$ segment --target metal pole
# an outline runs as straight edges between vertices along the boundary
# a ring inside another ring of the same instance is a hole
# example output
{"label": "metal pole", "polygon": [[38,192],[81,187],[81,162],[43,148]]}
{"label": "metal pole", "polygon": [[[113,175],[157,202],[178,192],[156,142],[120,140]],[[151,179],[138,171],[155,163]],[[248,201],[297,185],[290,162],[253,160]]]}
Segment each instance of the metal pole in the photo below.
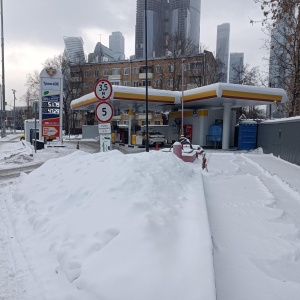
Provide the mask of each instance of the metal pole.
{"label": "metal pole", "polygon": [[5,105],[5,79],[4,60],[4,43],[3,24],[3,1],[1,0],[1,39],[2,57],[2,100],[3,102],[2,107],[3,111],[2,120],[4,120],[1,133],[2,137],[5,137],[6,135],[6,128],[5,120],[6,116]]}
{"label": "metal pole", "polygon": [[14,133],[16,133],[16,120],[15,105],[15,99],[16,101],[15,95],[16,91],[17,90],[13,89],[12,90],[14,97]]}
{"label": "metal pole", "polygon": [[37,119],[37,101],[35,101],[34,104],[35,121],[35,148],[34,146],[35,150],[35,154],[36,153],[37,147],[37,138],[36,140],[37,134],[37,123],[36,125]]}
{"label": "metal pole", "polygon": [[146,152],[149,152],[149,138],[148,117],[148,61],[147,57],[148,51],[147,46],[148,48],[147,41],[147,0],[145,0],[145,31],[144,29],[145,35],[144,33],[145,39],[145,51],[146,77]]}
{"label": "metal pole", "polygon": [[182,105],[182,112],[181,129],[181,135],[184,135],[184,61],[186,60],[182,59],[182,66],[181,64],[182,72],[182,76],[181,80],[182,86],[182,101],[181,99]]}

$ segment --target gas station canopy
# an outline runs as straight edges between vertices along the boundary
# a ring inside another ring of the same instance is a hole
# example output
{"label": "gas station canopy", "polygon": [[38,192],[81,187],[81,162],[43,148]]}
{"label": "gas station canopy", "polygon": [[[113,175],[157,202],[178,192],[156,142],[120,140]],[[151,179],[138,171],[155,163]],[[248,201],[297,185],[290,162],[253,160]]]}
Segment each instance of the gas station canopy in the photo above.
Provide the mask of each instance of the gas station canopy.
{"label": "gas station canopy", "polygon": [[[287,101],[287,97],[286,93],[283,89],[275,88],[270,88],[232,84],[222,83],[218,83],[188,90],[180,91],[159,90],[150,88],[148,90],[148,107],[150,111],[164,111],[173,108],[181,108],[181,100],[183,95],[185,109],[213,108],[223,108],[225,103],[230,103],[232,108],[271,104],[275,102],[279,103],[283,103]],[[114,107],[123,110],[128,110],[128,108],[137,106],[146,108],[146,92],[145,88],[137,87],[132,87],[118,86],[114,85],[112,94],[109,100]],[[93,92],[72,101],[70,106],[74,110],[94,110],[100,101]]]}

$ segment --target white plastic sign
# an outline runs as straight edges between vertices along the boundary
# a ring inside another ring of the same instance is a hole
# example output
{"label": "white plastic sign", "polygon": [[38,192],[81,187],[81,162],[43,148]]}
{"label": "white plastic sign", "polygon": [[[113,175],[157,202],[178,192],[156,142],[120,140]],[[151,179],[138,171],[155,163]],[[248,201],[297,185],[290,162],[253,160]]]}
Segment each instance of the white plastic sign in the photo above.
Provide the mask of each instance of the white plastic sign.
{"label": "white plastic sign", "polygon": [[105,102],[100,102],[96,108],[95,114],[96,112],[96,117],[100,122],[105,123],[110,122],[113,116],[113,108],[109,103]]}
{"label": "white plastic sign", "polygon": [[96,97],[100,100],[104,101],[109,99],[112,93],[112,87],[111,83],[108,80],[102,79],[95,84],[94,91]]}

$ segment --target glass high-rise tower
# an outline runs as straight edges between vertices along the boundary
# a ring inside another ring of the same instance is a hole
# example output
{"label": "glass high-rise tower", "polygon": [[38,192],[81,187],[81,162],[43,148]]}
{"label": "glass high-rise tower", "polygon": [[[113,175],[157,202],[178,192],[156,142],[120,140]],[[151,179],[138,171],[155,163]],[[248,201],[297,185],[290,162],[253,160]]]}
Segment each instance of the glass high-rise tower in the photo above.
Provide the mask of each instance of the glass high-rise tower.
{"label": "glass high-rise tower", "polygon": [[217,28],[217,38],[216,57],[219,64],[219,82],[228,82],[228,72],[229,54],[229,50],[230,28],[230,24],[228,23],[223,23],[225,24],[218,25]]}
{"label": "glass high-rise tower", "polygon": [[[200,14],[201,0],[148,0],[147,3],[147,48],[148,58],[163,56],[165,55],[168,42],[168,36],[177,35],[182,39],[187,39],[194,45],[195,53],[199,52],[200,30]],[[137,0],[136,5],[136,19],[135,52],[136,58],[145,58],[145,0]]]}

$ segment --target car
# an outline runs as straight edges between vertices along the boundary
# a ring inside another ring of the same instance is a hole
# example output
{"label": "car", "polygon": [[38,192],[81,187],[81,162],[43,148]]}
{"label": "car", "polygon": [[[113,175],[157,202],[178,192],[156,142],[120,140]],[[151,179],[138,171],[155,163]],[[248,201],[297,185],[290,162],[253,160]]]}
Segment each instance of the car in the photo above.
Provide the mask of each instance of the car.
{"label": "car", "polygon": [[[166,139],[164,135],[161,133],[157,131],[151,131],[148,136],[149,144],[150,145],[155,145],[156,143],[160,145],[164,145],[166,143]],[[147,133],[143,132],[143,144],[145,144],[146,138],[146,134]]]}

